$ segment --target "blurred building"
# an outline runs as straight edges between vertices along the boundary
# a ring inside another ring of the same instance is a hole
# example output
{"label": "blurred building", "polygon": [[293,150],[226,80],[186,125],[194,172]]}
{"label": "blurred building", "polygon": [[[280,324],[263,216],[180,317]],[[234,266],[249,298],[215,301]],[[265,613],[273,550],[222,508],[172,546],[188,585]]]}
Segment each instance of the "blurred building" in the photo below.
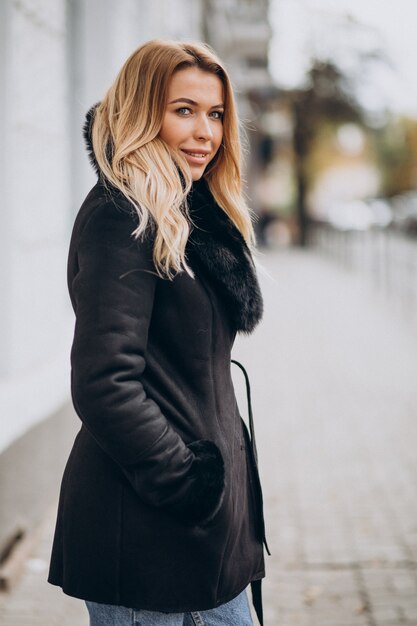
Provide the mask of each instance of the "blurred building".
{"label": "blurred building", "polygon": [[3,0],[0,4],[0,121],[2,141],[0,148],[0,179],[2,194],[0,241],[0,276],[2,293],[0,315],[0,397],[1,417],[0,444],[0,565],[13,546],[42,516],[46,507],[55,497],[74,432],[80,426],[72,416],[69,399],[69,354],[73,325],[73,316],[66,288],[66,262],[69,238],[74,217],[82,200],[95,180],[83,146],[81,131],[84,116],[89,107],[100,99],[130,52],[142,42],[155,37],[178,39],[204,39],[212,44],[229,68],[239,93],[240,107],[245,108],[246,87],[265,84],[269,33],[267,22],[267,1],[161,0],[41,0]]}
{"label": "blurred building", "polygon": [[238,94],[243,101],[249,89],[264,88],[272,83],[268,70],[268,55],[271,30],[268,19],[269,0],[206,0],[203,4],[203,29],[206,40],[211,44],[222,59],[226,61]]}

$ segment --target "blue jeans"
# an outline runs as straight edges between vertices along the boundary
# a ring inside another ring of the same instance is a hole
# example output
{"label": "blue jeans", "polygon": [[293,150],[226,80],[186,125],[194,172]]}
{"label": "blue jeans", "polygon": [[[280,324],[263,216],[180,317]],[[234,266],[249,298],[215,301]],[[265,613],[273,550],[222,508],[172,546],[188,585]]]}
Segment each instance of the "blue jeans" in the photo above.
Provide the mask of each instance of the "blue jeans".
{"label": "blue jeans", "polygon": [[249,607],[246,592],[244,591],[231,601],[214,609],[188,613],[166,613],[134,609],[121,606],[103,604],[86,601],[90,617],[90,626],[253,626]]}

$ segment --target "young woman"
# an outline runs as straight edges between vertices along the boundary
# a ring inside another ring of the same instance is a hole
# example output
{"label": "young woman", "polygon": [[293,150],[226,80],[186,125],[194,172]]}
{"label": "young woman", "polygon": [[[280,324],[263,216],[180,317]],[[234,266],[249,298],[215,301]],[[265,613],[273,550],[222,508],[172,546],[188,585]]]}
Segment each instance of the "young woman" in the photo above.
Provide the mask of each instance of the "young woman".
{"label": "young woman", "polygon": [[82,422],[63,476],[49,578],[68,594],[86,600],[92,626],[115,625],[119,626],[252,625],[245,589],[250,582],[261,620],[260,581],[264,575],[262,502],[253,437],[249,435],[239,414],[231,378],[231,349],[237,332],[250,333],[262,317],[262,300],[251,255],[253,232],[249,212],[242,197],[238,124],[233,94],[227,73],[211,49],[202,44],[150,41],[131,54],[102,102],[89,111],[84,131],[91,159],[99,178],[76,217],[69,253],[68,285],[77,320],[71,356],[73,404]]}

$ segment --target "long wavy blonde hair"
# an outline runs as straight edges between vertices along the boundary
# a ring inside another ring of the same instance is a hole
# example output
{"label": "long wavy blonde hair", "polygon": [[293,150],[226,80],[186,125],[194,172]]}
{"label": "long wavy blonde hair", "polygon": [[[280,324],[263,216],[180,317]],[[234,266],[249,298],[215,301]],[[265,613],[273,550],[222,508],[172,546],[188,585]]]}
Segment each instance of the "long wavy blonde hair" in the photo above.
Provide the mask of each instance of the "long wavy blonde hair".
{"label": "long wavy blonde hair", "polygon": [[186,261],[185,249],[190,230],[187,211],[186,197],[192,186],[191,171],[185,158],[159,138],[165,112],[169,82],[175,71],[192,67],[215,74],[222,81],[224,92],[223,140],[218,152],[205,171],[204,177],[214,198],[242,234],[249,247],[254,244],[254,234],[249,210],[242,195],[241,164],[241,148],[239,136],[239,125],[233,92],[227,72],[211,48],[205,44],[152,40],[135,50],[125,63],[95,113],[92,134],[93,149],[99,166],[106,179],[123,193],[135,207],[139,217],[139,224],[133,234],[136,238],[145,233],[151,220],[156,227],[153,254],[156,269],[161,276],[172,278],[176,273],[184,270],[193,275]]}

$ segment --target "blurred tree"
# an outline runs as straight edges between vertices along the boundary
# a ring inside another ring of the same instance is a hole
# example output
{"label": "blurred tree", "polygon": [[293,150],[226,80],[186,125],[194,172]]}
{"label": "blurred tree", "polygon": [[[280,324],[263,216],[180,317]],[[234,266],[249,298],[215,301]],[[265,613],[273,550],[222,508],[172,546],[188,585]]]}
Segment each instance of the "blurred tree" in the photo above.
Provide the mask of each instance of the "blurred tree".
{"label": "blurred tree", "polygon": [[331,60],[313,60],[308,76],[308,83],[305,88],[293,90],[290,95],[290,100],[293,113],[294,127],[293,139],[294,145],[294,162],[297,185],[297,215],[299,227],[299,245],[306,246],[309,221],[306,203],[307,190],[310,182],[308,174],[308,160],[312,150],[315,137],[323,124],[330,121],[334,123],[354,122],[364,124],[364,115],[361,106],[353,96],[348,86],[348,80],[344,73]]}
{"label": "blurred tree", "polygon": [[379,129],[375,129],[373,134],[377,157],[382,174],[383,193],[389,197],[417,188],[417,120],[402,117],[391,119],[387,125]]}

